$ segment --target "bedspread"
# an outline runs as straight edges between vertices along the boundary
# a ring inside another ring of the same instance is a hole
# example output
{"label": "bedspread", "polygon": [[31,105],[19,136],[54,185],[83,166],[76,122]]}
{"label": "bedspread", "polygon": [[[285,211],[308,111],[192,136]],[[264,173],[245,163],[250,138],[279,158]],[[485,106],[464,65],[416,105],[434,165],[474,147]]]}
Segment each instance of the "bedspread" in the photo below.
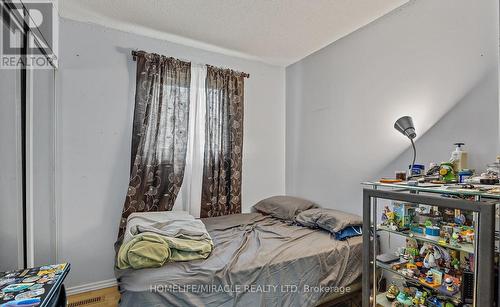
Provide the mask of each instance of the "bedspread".
{"label": "bedspread", "polygon": [[323,297],[339,291],[349,291],[346,287],[361,275],[361,258],[362,240],[360,236],[343,241],[335,240],[329,232],[319,229],[311,229],[257,213],[249,213],[202,219],[214,243],[214,249],[207,259],[185,262],[169,263],[160,268],[136,270],[126,270],[116,271],[122,293],[121,306],[312,306]]}

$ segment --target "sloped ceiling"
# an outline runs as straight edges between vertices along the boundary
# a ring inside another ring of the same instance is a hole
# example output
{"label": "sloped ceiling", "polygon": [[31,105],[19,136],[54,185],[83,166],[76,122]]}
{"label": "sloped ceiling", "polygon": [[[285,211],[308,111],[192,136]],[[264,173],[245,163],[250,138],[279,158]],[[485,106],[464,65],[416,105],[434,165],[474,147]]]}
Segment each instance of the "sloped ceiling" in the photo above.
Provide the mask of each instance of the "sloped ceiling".
{"label": "sloped ceiling", "polygon": [[227,0],[66,0],[60,0],[60,12],[63,17],[75,20],[94,23],[118,29],[230,55],[259,60],[268,63],[286,66],[295,62],[373,21],[409,1],[407,0]]}

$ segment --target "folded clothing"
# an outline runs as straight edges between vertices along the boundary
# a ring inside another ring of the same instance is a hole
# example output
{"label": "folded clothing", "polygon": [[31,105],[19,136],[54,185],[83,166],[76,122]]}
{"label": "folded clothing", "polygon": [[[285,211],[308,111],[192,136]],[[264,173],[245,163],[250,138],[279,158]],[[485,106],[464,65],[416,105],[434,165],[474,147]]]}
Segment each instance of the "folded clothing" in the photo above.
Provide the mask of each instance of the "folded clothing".
{"label": "folded clothing", "polygon": [[349,226],[343,229],[338,232],[334,233],[335,238],[338,240],[344,240],[353,237],[362,235],[362,227],[360,226]]}
{"label": "folded clothing", "polygon": [[362,219],[360,216],[342,211],[333,209],[321,208],[316,208],[303,211],[296,216],[295,221],[300,225],[312,228],[321,228],[332,233],[337,239],[342,240],[353,236],[362,235]]}
{"label": "folded clothing", "polygon": [[170,211],[166,212],[156,212],[134,213],[129,216],[125,233],[124,240],[118,252],[116,265],[118,269],[125,269],[132,268],[137,269],[151,267],[159,267],[168,262],[181,261],[187,261],[199,259],[206,259],[210,254],[213,249],[213,242],[205,226],[201,220],[197,219],[183,211]]}
{"label": "folded clothing", "polygon": [[156,211],[154,212],[148,212],[132,213],[127,220],[127,225],[124,237],[124,244],[131,240],[136,235],[143,232],[151,232],[170,237],[175,237],[183,235],[188,235],[192,238],[202,240],[210,237],[203,222],[188,213],[184,211]]}

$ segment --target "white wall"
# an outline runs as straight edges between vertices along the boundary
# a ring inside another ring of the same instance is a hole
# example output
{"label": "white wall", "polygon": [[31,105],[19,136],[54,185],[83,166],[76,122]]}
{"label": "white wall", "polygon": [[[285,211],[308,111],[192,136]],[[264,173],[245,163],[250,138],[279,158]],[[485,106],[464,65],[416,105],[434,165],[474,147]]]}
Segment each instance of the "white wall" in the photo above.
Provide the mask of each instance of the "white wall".
{"label": "white wall", "polygon": [[[469,145],[498,144],[498,88],[492,84],[498,82],[498,0],[477,1],[463,0],[420,0],[411,2],[365,27],[288,67],[286,71],[287,105],[286,156],[286,190],[288,194],[299,195],[316,201],[325,206],[338,208],[357,213],[361,212],[361,181],[379,178],[380,174],[392,175],[394,170],[382,171],[407,148],[410,142],[392,128],[394,122],[401,114],[414,116],[417,133],[421,136],[468,95],[481,99],[480,105],[476,100],[466,98],[464,103],[478,108],[471,119],[466,112],[453,124],[464,126],[468,124],[474,130],[477,122],[490,133],[471,133],[462,139],[479,138]],[[426,159],[447,159],[450,143],[457,141],[458,136],[449,132],[449,123],[447,127],[437,125],[438,132],[431,133],[439,139],[419,143],[419,152],[425,153]],[[485,153],[483,148],[468,148],[474,158],[478,152],[484,160],[492,160],[497,152],[487,145],[491,152]],[[482,122],[484,118],[491,118],[490,110],[495,110],[496,120]],[[397,170],[405,166],[396,161]]]}
{"label": "white wall", "polygon": [[256,201],[271,195],[284,193],[285,133],[285,73],[284,68],[226,56],[97,26],[63,19],[60,28],[60,67],[58,79],[59,156],[60,205],[61,213],[60,260],[70,261],[73,267],[66,285],[73,286],[113,278],[114,253],[113,244],[116,238],[120,216],[128,183],[135,84],[135,64],[130,56],[131,49],[141,49],[197,62],[227,67],[246,72],[252,76],[246,80],[245,93],[243,176],[243,210],[247,211]]}
{"label": "white wall", "polygon": [[[468,167],[480,173],[485,171],[487,164],[494,162],[496,157],[499,141],[499,120],[498,116],[499,106],[496,102],[498,98],[498,71],[492,71],[481,80],[478,85],[463,97],[455,107],[442,118],[428,131],[416,141],[418,162],[428,166],[430,162],[437,162],[448,161],[454,148],[453,143],[458,142],[467,143],[463,148],[468,152]],[[379,177],[394,177],[394,170],[402,170],[408,167],[413,154],[409,147],[405,152],[394,160],[382,170]]]}

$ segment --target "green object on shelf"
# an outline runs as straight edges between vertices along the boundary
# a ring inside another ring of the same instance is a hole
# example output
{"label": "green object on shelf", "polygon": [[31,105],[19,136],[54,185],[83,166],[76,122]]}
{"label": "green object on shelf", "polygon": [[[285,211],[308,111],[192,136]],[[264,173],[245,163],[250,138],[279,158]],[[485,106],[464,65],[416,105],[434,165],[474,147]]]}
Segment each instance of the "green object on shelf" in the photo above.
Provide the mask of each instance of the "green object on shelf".
{"label": "green object on shelf", "polygon": [[411,306],[413,303],[411,297],[408,295],[403,291],[401,291],[397,296],[396,298],[397,300],[398,301],[404,305],[409,306]]}
{"label": "green object on shelf", "polygon": [[440,174],[442,181],[447,182],[456,182],[457,180],[457,176],[454,169],[454,165],[452,163],[448,162],[443,162],[445,163],[441,163],[440,168]]}

